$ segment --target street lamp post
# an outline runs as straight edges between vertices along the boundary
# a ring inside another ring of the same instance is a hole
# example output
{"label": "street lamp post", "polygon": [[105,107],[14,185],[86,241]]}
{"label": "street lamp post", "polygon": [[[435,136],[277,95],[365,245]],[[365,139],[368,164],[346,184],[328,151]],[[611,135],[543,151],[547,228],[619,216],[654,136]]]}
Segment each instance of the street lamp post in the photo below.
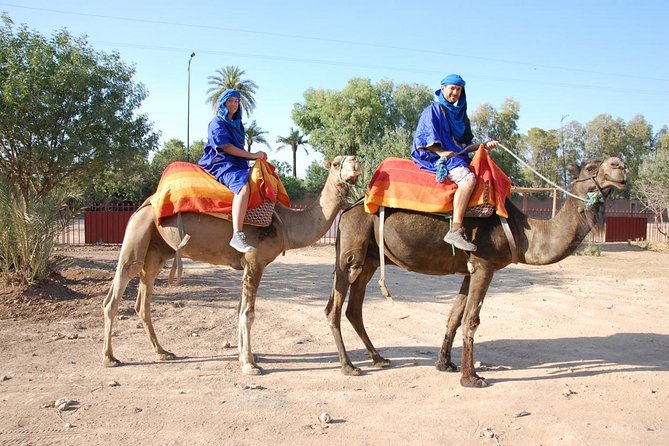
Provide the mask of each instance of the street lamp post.
{"label": "street lamp post", "polygon": [[194,56],[195,56],[195,52],[191,52],[188,64],[188,80],[187,103],[187,136],[186,140],[187,146],[186,155],[187,161],[190,161],[189,151],[190,141],[189,135],[190,123],[190,72],[191,62]]}
{"label": "street lamp post", "polygon": [[560,130],[561,134],[561,152],[563,168],[563,184],[566,188],[567,184],[567,172],[565,156],[564,138],[563,125],[563,120],[569,116],[567,113],[566,115],[562,115],[560,122],[561,122]]}

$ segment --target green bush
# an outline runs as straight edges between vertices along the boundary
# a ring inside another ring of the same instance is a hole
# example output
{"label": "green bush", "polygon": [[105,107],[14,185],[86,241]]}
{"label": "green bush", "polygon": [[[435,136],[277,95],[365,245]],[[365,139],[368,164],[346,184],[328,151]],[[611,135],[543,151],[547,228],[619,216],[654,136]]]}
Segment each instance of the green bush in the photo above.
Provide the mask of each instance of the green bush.
{"label": "green bush", "polygon": [[599,245],[595,245],[595,244],[590,243],[582,250],[582,255],[591,256],[601,256],[601,248]]}
{"label": "green bush", "polygon": [[3,274],[6,282],[28,286],[47,278],[49,271],[48,264],[49,256],[55,242],[55,236],[62,231],[69,221],[79,210],[78,205],[61,205],[68,202],[68,194],[64,189],[56,188],[39,201],[35,200],[25,200],[16,187],[9,186],[8,182],[2,181],[0,185],[0,212],[4,218],[0,219],[0,270]]}

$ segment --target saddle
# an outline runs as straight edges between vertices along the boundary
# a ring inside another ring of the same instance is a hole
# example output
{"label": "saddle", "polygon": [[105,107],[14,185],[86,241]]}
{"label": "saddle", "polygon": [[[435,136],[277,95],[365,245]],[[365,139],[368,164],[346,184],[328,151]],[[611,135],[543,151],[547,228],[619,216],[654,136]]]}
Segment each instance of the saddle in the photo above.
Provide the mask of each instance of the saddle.
{"label": "saddle", "polygon": [[[390,207],[444,215],[451,215],[453,208],[453,198],[458,185],[447,179],[442,183],[437,182],[434,173],[418,168],[411,160],[396,158],[387,158],[379,166],[375,172],[365,193],[365,210],[369,213],[377,213],[380,207]],[[505,200],[510,197],[511,181],[489,156],[486,150],[479,148],[470,163],[470,168],[476,176],[476,187],[470,198],[466,215],[468,217],[488,217],[495,212],[500,216],[506,218],[508,214],[505,207]]]}
{"label": "saddle", "polygon": [[[186,162],[174,162],[167,166],[162,175],[156,191],[149,199],[159,224],[165,218],[185,212],[198,213],[204,213],[219,218],[231,220],[232,200],[235,194],[219,182],[199,165]],[[255,161],[249,177],[249,183],[251,188],[248,206],[244,223],[256,226],[267,226],[271,224],[274,208],[277,201],[290,208],[290,201],[287,193],[274,167],[266,161],[260,159]]]}

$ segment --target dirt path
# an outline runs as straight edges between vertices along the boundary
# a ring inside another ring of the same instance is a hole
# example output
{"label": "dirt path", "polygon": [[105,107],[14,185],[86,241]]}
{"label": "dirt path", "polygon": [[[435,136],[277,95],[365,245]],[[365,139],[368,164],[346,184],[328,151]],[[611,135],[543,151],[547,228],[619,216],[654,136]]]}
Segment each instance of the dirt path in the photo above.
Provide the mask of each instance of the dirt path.
{"label": "dirt path", "polygon": [[[335,345],[322,312],[330,292],[333,252],[332,246],[291,251],[268,268],[260,288],[251,346],[266,373],[258,378],[241,375],[236,355],[236,309],[240,288],[240,272],[188,262],[182,287],[167,288],[165,272],[158,281],[153,307],[154,324],[162,344],[181,358],[170,362],[156,362],[139,320],[132,310],[136,281],[122,303],[122,316],[115,327],[114,352],[127,365],[113,369],[102,368],[102,301],[112,276],[117,250],[84,248],[62,252],[61,279],[41,290],[43,304],[31,306],[4,289],[0,327],[0,445],[84,444],[88,445],[301,444],[612,445],[665,445],[669,443],[669,308],[666,289],[669,278],[669,255],[622,244],[604,246],[601,257],[571,256],[558,264],[544,267],[511,266],[496,275],[483,308],[475,356],[491,386],[481,390],[460,388],[458,374],[438,372],[432,365],[444,334],[446,316],[461,280],[460,276],[427,277],[392,268],[387,271],[388,286],[396,298],[392,306],[382,298],[373,279],[364,308],[366,325],[374,344],[394,365],[384,370],[371,369],[366,351],[346,320],[341,326],[352,360],[366,372],[362,377],[341,376]],[[78,409],[60,412],[47,405],[62,396],[79,402]],[[322,424],[317,417],[325,411],[333,417],[330,424]],[[460,342],[456,340],[455,359],[459,362]]]}

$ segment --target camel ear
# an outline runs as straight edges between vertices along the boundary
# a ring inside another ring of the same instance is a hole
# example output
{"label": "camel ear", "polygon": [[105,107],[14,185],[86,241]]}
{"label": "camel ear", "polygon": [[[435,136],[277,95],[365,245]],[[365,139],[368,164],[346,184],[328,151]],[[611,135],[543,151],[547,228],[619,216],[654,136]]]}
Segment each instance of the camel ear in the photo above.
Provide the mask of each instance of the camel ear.
{"label": "camel ear", "polygon": [[567,172],[568,170],[571,179],[574,180],[578,178],[580,171],[580,166],[572,162],[569,162],[567,168]]}
{"label": "camel ear", "polygon": [[324,162],[323,165],[325,168],[329,170],[332,166],[335,166],[336,167],[340,165],[341,161],[343,158],[340,154],[333,159],[331,163],[329,162]]}

